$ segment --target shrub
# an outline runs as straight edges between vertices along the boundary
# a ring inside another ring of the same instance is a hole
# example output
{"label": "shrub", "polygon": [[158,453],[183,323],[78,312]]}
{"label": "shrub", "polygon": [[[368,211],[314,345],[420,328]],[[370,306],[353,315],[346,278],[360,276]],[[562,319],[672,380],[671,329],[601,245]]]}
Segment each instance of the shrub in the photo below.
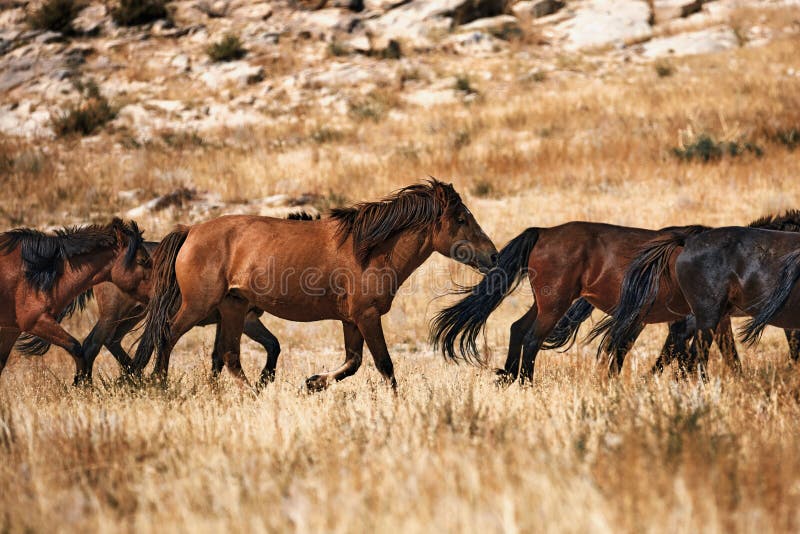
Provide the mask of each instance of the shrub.
{"label": "shrub", "polygon": [[119,0],[119,2],[111,11],[112,18],[117,25],[122,26],[133,26],[145,24],[156,20],[168,18],[168,13],[166,8],[167,0]]}
{"label": "shrub", "polygon": [[669,62],[665,61],[660,61],[655,64],[655,69],[658,76],[662,78],[671,76],[674,72],[674,68]]}
{"label": "shrub", "polygon": [[461,75],[456,78],[455,88],[457,91],[461,91],[467,94],[477,94],[477,90],[472,87],[471,82],[468,76],[464,75]]}
{"label": "shrub", "polygon": [[97,86],[92,80],[84,84],[77,82],[76,87],[83,93],[83,98],[78,104],[66,106],[61,112],[57,112],[51,115],[51,125],[56,135],[60,137],[68,136],[73,134],[90,135],[94,133],[101,127],[116,117],[117,111],[109,103],[106,98],[101,95]]}
{"label": "shrub", "polygon": [[718,142],[708,135],[705,133],[689,144],[673,149],[673,154],[680,159],[686,161],[690,161],[697,160],[705,163],[719,160],[726,155],[734,157],[747,153],[751,153],[759,157],[763,155],[763,150],[757,145],[751,142]]}
{"label": "shrub", "polygon": [[481,198],[490,196],[494,191],[493,185],[488,181],[484,179],[479,179],[481,180],[476,181],[471,190],[472,194],[477,197],[481,197]]}
{"label": "shrub", "polygon": [[241,41],[237,35],[233,34],[227,34],[219,41],[210,45],[207,49],[207,53],[212,60],[216,62],[221,62],[235,60],[243,58],[247,52],[243,47]]}
{"label": "shrub", "polygon": [[28,23],[33,29],[57,32],[67,35],[73,34],[75,31],[72,24],[74,19],[85,6],[82,1],[74,0],[46,0],[38,9],[28,16]]}

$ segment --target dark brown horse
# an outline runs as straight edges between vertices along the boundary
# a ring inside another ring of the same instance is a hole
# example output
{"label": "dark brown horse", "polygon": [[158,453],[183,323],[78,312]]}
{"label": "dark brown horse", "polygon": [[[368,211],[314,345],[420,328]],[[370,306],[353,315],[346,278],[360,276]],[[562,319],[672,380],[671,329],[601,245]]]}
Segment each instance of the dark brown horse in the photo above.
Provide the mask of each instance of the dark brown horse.
{"label": "dark brown horse", "polygon": [[[744,316],[752,314],[753,309],[768,310],[768,305],[756,305],[751,302],[756,295],[775,287],[777,254],[781,245],[772,243],[772,236],[796,236],[800,229],[800,211],[790,211],[780,216],[766,217],[753,222],[747,229],[723,231],[719,229],[709,230],[707,236],[673,234],[657,238],[642,245],[624,277],[620,298],[611,316],[601,322],[593,331],[593,335],[603,337],[604,345],[613,351],[626,346],[631,336],[641,330],[642,319],[656,309],[663,308],[662,300],[667,296],[671,303],[672,321],[686,321],[691,324],[682,340],[683,349],[671,355],[661,354],[653,370],[658,372],[676,356],[685,372],[688,360],[685,346],[701,328],[701,335],[708,339],[708,322],[712,320],[714,331],[721,324],[730,325],[730,316]],[[715,312],[712,319],[708,319],[709,310],[687,301],[690,295],[695,298],[702,293],[713,293],[719,301],[719,317]],[[796,361],[800,352],[800,333],[789,328],[785,332],[789,345],[791,358]],[[687,263],[688,258],[700,258],[706,263],[693,269],[683,268],[683,281],[679,277],[678,262]],[[701,309],[701,315],[681,316],[686,306],[693,310]],[[756,268],[761,270],[760,274],[751,277]],[[735,348],[733,338],[725,341]],[[745,263],[746,254],[755,256]],[[704,346],[702,353],[706,357],[708,347]],[[745,249],[745,238],[752,249]],[[726,291],[724,299],[716,293]],[[702,292],[698,285],[707,284]],[[733,266],[735,260],[745,262]],[[721,269],[723,274],[714,274]],[[691,242],[693,248],[686,249]],[[687,294],[685,287],[691,288]]]}
{"label": "dark brown horse", "polygon": [[[701,226],[676,227],[659,230],[650,230],[584,222],[572,222],[552,228],[529,228],[506,245],[500,252],[497,267],[478,284],[464,290],[465,298],[438,313],[432,324],[431,337],[448,358],[480,359],[476,341],[491,314],[503,300],[526,276],[534,292],[534,305],[511,326],[508,353],[504,368],[497,370],[500,380],[506,382],[520,378],[523,382],[532,379],[536,355],[542,347],[561,347],[574,337],[575,329],[595,306],[606,313],[613,311],[619,297],[624,275],[632,260],[643,245],[654,240],[699,234],[709,229]],[[627,352],[645,323],[677,321],[689,313],[688,304],[662,287],[656,302],[625,339],[609,351],[609,370],[611,374],[619,372]],[[733,359],[735,355],[730,324],[721,323],[717,332],[719,342],[725,358]],[[672,350],[675,340],[669,337],[662,352]],[[676,329],[670,336],[681,334]],[[573,305],[572,313],[565,315]]]}
{"label": "dark brown horse", "polygon": [[[345,362],[336,370],[307,378],[307,387],[315,391],[355,373],[360,365],[365,340],[380,374],[396,388],[393,366],[384,338],[380,317],[388,312],[399,287],[434,251],[487,272],[494,264],[497,251],[451,185],[434,180],[405,188],[385,199],[333,210],[331,217],[309,223],[254,216],[225,216],[195,226],[179,228],[164,239],[155,254],[154,293],[147,310],[146,327],[132,366],[141,372],[155,348],[158,354],[154,373],[165,377],[172,347],[188,330],[216,309],[220,315],[220,330],[216,345],[230,371],[246,382],[239,360],[239,346],[245,315],[252,306],[282,318],[294,321],[340,320],[343,324],[346,352]],[[176,315],[170,313],[179,298],[181,303]]]}
{"label": "dark brown horse", "polygon": [[[691,340],[696,328],[695,316],[690,316],[684,319],[670,323],[669,332],[663,348],[652,369],[652,373],[659,373],[676,358],[683,362],[688,356],[688,344]],[[580,324],[590,317],[594,307],[582,298],[575,301],[566,314],[560,321],[542,348],[560,348],[568,345],[576,339]],[[782,214],[765,216],[750,223],[748,227],[791,232],[800,232],[800,210],[790,210]],[[741,367],[728,317],[723,317],[717,341],[722,350],[725,361],[735,371],[739,371]],[[609,335],[616,338],[605,344],[601,343],[600,347],[608,350],[620,352],[626,350],[621,341],[628,341],[627,347],[632,343],[630,339],[635,329],[628,325],[628,330]],[[800,360],[800,331],[786,329],[785,334],[788,342],[790,357],[794,362]],[[600,323],[591,336],[604,335],[611,327],[613,319]],[[627,314],[618,304],[613,314]],[[634,262],[629,270],[632,276],[637,276]],[[662,240],[657,239],[653,246],[668,245]],[[627,293],[625,289],[628,282],[623,281],[623,293]],[[672,234],[676,239],[681,240],[681,234]],[[645,243],[642,252],[651,245]],[[678,286],[676,280],[671,287]]]}
{"label": "dark brown horse", "polygon": [[84,359],[80,342],[64,330],[59,323],[65,311],[71,311],[83,301],[79,297],[97,284],[108,281],[126,291],[136,295],[141,283],[150,273],[150,257],[141,246],[142,240],[141,233],[134,222],[127,223],[115,218],[111,223],[105,226],[94,225],[78,228],[67,228],[48,234],[29,229],[18,229],[0,234],[0,297],[6,304],[0,311],[0,373],[3,369],[10,352],[20,334],[25,332],[64,348],[74,359],[76,366],[75,384],[85,377]]}

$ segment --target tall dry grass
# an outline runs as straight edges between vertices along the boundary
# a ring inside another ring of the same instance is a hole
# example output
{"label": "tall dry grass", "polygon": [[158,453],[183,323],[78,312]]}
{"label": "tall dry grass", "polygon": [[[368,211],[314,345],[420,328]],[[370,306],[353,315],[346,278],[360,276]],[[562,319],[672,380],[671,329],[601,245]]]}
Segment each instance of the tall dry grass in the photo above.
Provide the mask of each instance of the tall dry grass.
{"label": "tall dry grass", "polygon": [[[401,386],[396,397],[383,386],[368,357],[358,375],[316,396],[299,391],[305,376],[336,366],[342,355],[341,328],[332,323],[298,324],[263,318],[283,344],[277,383],[255,398],[224,376],[217,386],[207,384],[213,329],[195,329],[181,342],[173,358],[171,385],[166,389],[134,390],[114,384],[117,368],[105,351],[98,361],[100,380],[91,391],[68,388],[71,360],[56,349],[43,358],[13,358],[0,380],[0,530],[107,530],[360,531],[381,529],[471,531],[670,531],[796,531],[800,526],[800,449],[798,442],[798,373],[787,361],[782,333],[770,331],[758,348],[744,350],[745,375],[734,378],[715,360],[709,385],[646,377],[666,330],[663,326],[649,327],[630,355],[621,379],[609,383],[594,365],[594,347],[580,344],[565,354],[541,353],[533,388],[495,389],[490,371],[442,363],[426,344],[427,321],[449,298],[434,298],[475,275],[437,256],[414,275],[383,322]],[[777,140],[776,132],[800,127],[800,78],[788,72],[797,68],[797,37],[761,48],[673,61],[674,74],[661,78],[651,65],[631,65],[612,72],[593,67],[532,82],[527,76],[535,60],[486,61],[472,77],[479,99],[419,112],[381,88],[372,98],[391,106],[377,119],[329,117],[322,108],[254,135],[233,131],[206,143],[175,148],[156,142],[140,148],[124,148],[124,133],[111,133],[84,141],[32,143],[4,138],[0,150],[4,189],[0,211],[3,226],[56,224],[102,218],[131,207],[117,192],[142,187],[145,198],[183,184],[219,192],[227,201],[278,193],[316,192],[333,199],[371,199],[429,174],[453,180],[480,223],[500,246],[524,228],[584,219],[650,227],[689,223],[742,224],[765,213],[800,206],[799,155]],[[670,151],[704,132],[719,140],[756,142],[765,152],[705,163],[679,161]],[[507,300],[487,324],[486,347],[495,365],[502,363],[510,323],[532,304],[524,289]],[[260,349],[246,340],[243,360],[251,378],[264,362]],[[68,330],[85,336],[97,312],[93,309],[67,323]],[[171,221],[139,221],[152,238],[163,234]],[[446,58],[430,57],[433,68],[448,69]]]}

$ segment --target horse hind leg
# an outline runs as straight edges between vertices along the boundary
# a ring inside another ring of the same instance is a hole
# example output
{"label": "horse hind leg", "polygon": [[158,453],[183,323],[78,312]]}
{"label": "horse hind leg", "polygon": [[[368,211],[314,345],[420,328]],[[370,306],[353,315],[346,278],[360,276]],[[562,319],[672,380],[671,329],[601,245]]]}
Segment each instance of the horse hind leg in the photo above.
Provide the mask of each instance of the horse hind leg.
{"label": "horse hind leg", "polygon": [[615,350],[614,354],[608,354],[608,376],[613,377],[618,376],[621,372],[624,362],[626,356],[634,344],[636,340],[644,328],[644,324],[640,324],[630,335],[620,347]]}
{"label": "horse hind leg", "polygon": [[722,356],[723,360],[726,364],[735,374],[742,374],[742,364],[736,347],[735,340],[731,323],[730,315],[725,315],[720,321],[715,330],[713,336]]}
{"label": "horse hind leg", "polygon": [[651,375],[660,374],[676,359],[682,362],[687,362],[689,351],[689,345],[696,329],[695,317],[690,315],[679,321],[676,321],[669,324],[669,332],[664,344],[658,357],[651,370]]}
{"label": "horse hind leg", "polygon": [[248,310],[249,304],[246,300],[232,295],[227,295],[219,305],[220,318],[219,329],[219,347],[221,356],[230,373],[240,382],[250,388],[250,384],[243,370],[240,360],[240,348],[245,319]]}
{"label": "horse hind leg", "polygon": [[533,379],[535,360],[542,344],[548,337],[559,320],[567,310],[569,306],[569,302],[563,303],[558,302],[547,309],[539,309],[536,318],[531,327],[525,335],[522,342],[522,358],[518,365],[517,374],[521,385],[532,383]]}
{"label": "horse hind leg", "polygon": [[263,346],[267,354],[265,365],[261,372],[257,386],[257,388],[261,388],[275,380],[275,371],[281,348],[277,337],[263,325],[256,314],[248,311],[245,320],[243,333],[255,341]]}
{"label": "horse hind leg", "polygon": [[180,338],[209,315],[210,311],[217,305],[213,300],[208,298],[201,302],[183,298],[177,313],[170,322],[170,331],[169,338],[165,346],[157,348],[157,355],[155,365],[152,374],[153,377],[162,381],[166,380],[168,374],[169,362],[172,351]]}
{"label": "horse hind leg", "polygon": [[503,368],[496,369],[497,380],[499,385],[508,384],[512,383],[517,378],[519,371],[522,348],[526,334],[530,331],[537,317],[538,309],[535,303],[527,312],[510,326],[509,344],[506,361]]}

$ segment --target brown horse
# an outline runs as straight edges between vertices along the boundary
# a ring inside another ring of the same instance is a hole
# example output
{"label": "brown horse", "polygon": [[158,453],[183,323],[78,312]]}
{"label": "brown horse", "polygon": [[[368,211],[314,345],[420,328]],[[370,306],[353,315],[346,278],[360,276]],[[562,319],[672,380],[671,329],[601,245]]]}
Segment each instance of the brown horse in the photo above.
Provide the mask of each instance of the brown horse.
{"label": "brown horse", "polygon": [[[355,373],[360,365],[365,340],[380,374],[396,388],[393,366],[384,338],[380,317],[388,312],[399,287],[434,251],[487,272],[494,264],[497,252],[453,187],[433,179],[427,183],[408,186],[379,202],[367,202],[333,210],[331,217],[317,221],[303,222],[252,216],[225,216],[191,227],[181,227],[164,239],[155,254],[154,294],[147,309],[146,327],[133,364],[134,371],[142,371],[155,347],[158,353],[154,374],[166,377],[172,347],[187,331],[217,308],[220,315],[220,330],[216,345],[231,373],[246,382],[239,360],[239,346],[245,315],[252,306],[291,321],[339,320],[343,324],[346,352],[345,362],[335,371],[307,378],[306,387],[315,391]],[[170,318],[172,307],[181,298],[178,312]]]}
{"label": "brown horse", "polygon": [[[534,293],[534,305],[511,326],[508,353],[504,368],[496,370],[502,383],[519,379],[524,382],[532,379],[536,355],[544,345],[563,346],[571,335],[568,327],[556,333],[556,327],[576,300],[582,298],[589,304],[581,304],[582,308],[594,306],[607,313],[612,312],[619,298],[623,277],[631,261],[642,245],[655,239],[678,235],[684,236],[705,232],[707,228],[699,226],[677,227],[655,230],[624,227],[598,223],[572,222],[552,228],[529,228],[501,249],[496,268],[475,286],[464,290],[465,298],[438,313],[432,324],[431,336],[435,344],[441,346],[444,356],[452,358],[480,359],[476,341],[491,314],[508,294],[527,276]],[[673,299],[670,293],[662,288],[657,306],[653,306],[626,340],[609,353],[609,373],[616,374],[621,368],[625,355],[645,323],[674,321],[688,314],[688,306],[683,299]],[[729,324],[720,324],[717,340],[727,359],[735,357],[731,350],[733,337]],[[668,339],[662,352],[672,350],[674,339]],[[682,311],[683,315],[675,317],[674,310]]]}
{"label": "brown horse", "polygon": [[[104,345],[124,370],[130,369],[132,361],[128,354],[122,346],[122,340],[144,317],[144,308],[151,292],[150,279],[141,281],[147,287],[137,288],[137,294],[129,294],[108,281],[93,288],[93,295],[97,303],[98,319],[82,346],[84,355],[87,379],[91,380],[94,361]],[[279,340],[259,320],[261,310],[251,309],[246,317],[243,333],[264,347],[267,354],[267,359],[259,381],[260,387],[274,380],[275,370],[280,352]],[[49,344],[33,337],[28,343],[28,354],[43,354],[49,349]],[[218,352],[212,352],[212,376],[217,376],[223,368],[223,362]],[[294,220],[312,220],[319,219],[319,215],[315,216],[302,212],[288,214],[287,219]],[[219,323],[219,315],[215,312],[197,325],[202,326]],[[144,242],[143,246],[148,253],[154,253],[159,242]],[[138,296],[145,292],[148,296],[144,301]]]}
{"label": "brown horse", "polygon": [[70,312],[83,301],[80,296],[101,282],[110,281],[125,291],[136,295],[143,279],[149,277],[150,257],[141,246],[143,236],[134,222],[127,223],[115,218],[111,223],[105,226],[94,225],[78,228],[64,228],[51,235],[29,229],[18,229],[0,234],[0,296],[7,304],[0,312],[0,374],[5,366],[10,352],[20,334],[25,332],[57,345],[69,352],[76,364],[75,384],[79,383],[85,376],[84,359],[80,342],[64,330],[59,323],[65,311]]}

